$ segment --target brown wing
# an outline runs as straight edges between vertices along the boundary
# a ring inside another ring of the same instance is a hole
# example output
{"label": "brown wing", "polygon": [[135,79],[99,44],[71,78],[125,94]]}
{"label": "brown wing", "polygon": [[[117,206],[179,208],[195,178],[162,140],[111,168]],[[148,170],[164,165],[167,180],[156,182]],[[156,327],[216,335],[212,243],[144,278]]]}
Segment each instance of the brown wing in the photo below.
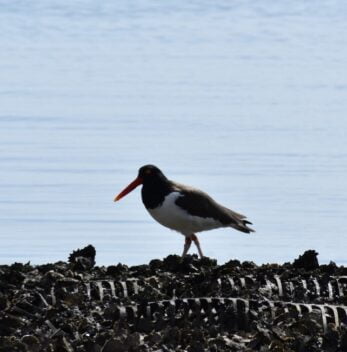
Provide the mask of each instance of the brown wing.
{"label": "brown wing", "polygon": [[255,231],[247,227],[247,224],[251,224],[249,221],[245,220],[245,216],[235,212],[219,204],[207,194],[199,190],[186,186],[175,183],[175,189],[181,192],[182,196],[176,199],[176,204],[193,215],[205,218],[213,218],[220,222],[226,226],[231,226],[240,231],[249,233]]}

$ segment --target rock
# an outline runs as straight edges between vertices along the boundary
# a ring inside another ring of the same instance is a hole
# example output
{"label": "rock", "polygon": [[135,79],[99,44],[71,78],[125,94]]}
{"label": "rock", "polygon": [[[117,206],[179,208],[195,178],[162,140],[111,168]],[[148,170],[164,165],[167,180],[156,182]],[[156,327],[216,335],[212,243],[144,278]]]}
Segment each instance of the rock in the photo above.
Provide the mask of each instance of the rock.
{"label": "rock", "polygon": [[98,344],[95,342],[89,340],[84,343],[83,347],[81,347],[81,352],[100,352],[102,351],[102,347]]}
{"label": "rock", "polygon": [[169,271],[174,271],[174,272],[179,270],[182,260],[182,259],[180,256],[176,255],[170,255],[164,259],[163,262],[163,269]]}
{"label": "rock", "polygon": [[159,270],[161,270],[163,267],[163,262],[161,260],[157,259],[154,259],[150,261],[149,266],[151,271],[155,273]]}
{"label": "rock", "polygon": [[319,268],[319,265],[317,257],[318,253],[316,251],[312,250],[307,250],[309,251],[305,251],[303,255],[300,255],[298,259],[294,260],[293,265],[294,268],[301,268],[307,270],[307,271],[312,270]]}
{"label": "rock", "polygon": [[341,351],[347,351],[347,327],[345,324],[344,327],[340,330],[342,330],[341,332],[340,347]]}
{"label": "rock", "polygon": [[53,270],[49,270],[49,271],[45,273],[41,279],[41,283],[44,285],[51,285],[57,281],[60,280],[64,280],[65,278],[65,276],[63,274],[56,272]]}
{"label": "rock", "polygon": [[8,299],[5,294],[4,294],[0,292],[0,311],[4,311],[9,305],[9,303]]}
{"label": "rock", "polygon": [[65,336],[59,336],[55,342],[54,352],[74,352],[74,350],[71,344],[66,338]]}
{"label": "rock", "polygon": [[24,318],[16,316],[12,314],[6,313],[0,313],[0,336],[4,336],[12,334],[15,330],[21,328],[26,322]]}
{"label": "rock", "polygon": [[334,328],[330,328],[328,332],[325,335],[324,333],[323,340],[322,349],[325,351],[332,352],[336,352],[338,351],[339,337],[339,332]]}
{"label": "rock", "polygon": [[85,247],[85,248],[74,251],[70,254],[69,259],[69,263],[71,263],[74,270],[81,271],[83,271],[91,269],[95,264],[95,260],[96,252],[95,248],[91,245],[89,245]]}
{"label": "rock", "polygon": [[9,336],[3,336],[5,337],[0,337],[0,351],[3,352],[27,352],[26,345],[20,341],[17,337],[13,336],[7,337]]}
{"label": "rock", "polygon": [[21,340],[22,344],[23,343],[27,346],[27,350],[31,352],[39,352],[41,348],[39,339],[36,336],[32,335],[24,335]]}
{"label": "rock", "polygon": [[127,266],[120,263],[119,264],[115,266],[113,265],[108,267],[106,271],[106,274],[110,276],[115,276],[117,277],[123,275],[121,274],[126,274],[128,270],[128,268]]}
{"label": "rock", "polygon": [[[221,266],[212,258],[199,258],[195,255],[189,255],[183,258],[171,254],[162,260],[154,259],[150,263],[131,267],[121,264],[104,267],[95,266],[95,249],[91,246],[71,253],[70,263],[61,262],[36,266],[26,264],[0,265],[0,351],[46,352],[120,352],[199,351],[320,352],[347,352],[347,306],[347,269],[333,263],[319,266],[316,252],[311,250],[306,252],[291,264],[267,264],[259,266],[250,261],[242,262],[233,259]],[[335,327],[334,309],[330,305],[345,306],[338,309],[339,327]],[[321,306],[324,310],[326,321],[324,334]]]}
{"label": "rock", "polygon": [[127,346],[122,342],[120,338],[115,338],[108,340],[105,344],[102,349],[102,352],[124,352],[128,351]]}

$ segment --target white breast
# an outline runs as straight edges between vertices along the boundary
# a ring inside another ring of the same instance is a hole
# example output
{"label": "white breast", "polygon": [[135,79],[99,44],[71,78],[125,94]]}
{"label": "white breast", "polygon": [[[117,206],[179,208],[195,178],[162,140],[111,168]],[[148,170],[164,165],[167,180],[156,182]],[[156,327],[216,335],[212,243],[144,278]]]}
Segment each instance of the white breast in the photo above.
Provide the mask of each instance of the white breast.
{"label": "white breast", "polygon": [[156,208],[152,209],[147,209],[152,217],[158,222],[164,226],[177,231],[185,235],[189,235],[193,233],[209,230],[225,226],[218,221],[212,218],[205,218],[191,215],[183,209],[175,204],[176,199],[182,195],[178,192],[172,192],[165,197],[164,201],[161,205]]}

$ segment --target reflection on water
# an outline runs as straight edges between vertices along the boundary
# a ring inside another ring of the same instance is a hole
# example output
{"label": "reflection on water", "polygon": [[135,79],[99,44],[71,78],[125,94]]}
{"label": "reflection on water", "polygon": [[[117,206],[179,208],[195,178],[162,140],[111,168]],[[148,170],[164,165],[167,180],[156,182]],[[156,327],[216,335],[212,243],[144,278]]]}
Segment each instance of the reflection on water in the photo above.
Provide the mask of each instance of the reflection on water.
{"label": "reflection on water", "polygon": [[199,235],[206,254],[222,262],[232,257],[259,262],[290,261],[305,249],[314,248],[320,253],[320,260],[345,263],[345,221],[347,209],[346,180],[347,176],[346,113],[347,105],[347,37],[339,34],[346,31],[346,5],[339,2],[318,1],[314,3],[262,1],[256,4],[250,1],[185,2],[161,3],[155,1],[85,2],[38,1],[34,4],[19,1],[3,1],[0,16],[0,161],[0,186],[1,262],[28,261],[39,263],[66,258],[70,250],[91,243],[97,247],[97,263],[106,264],[121,261],[132,265],[182,251],[183,238],[153,222],[140,201],[140,191],[136,190],[117,204],[112,202],[115,195],[135,177],[139,167],[147,163],[157,164],[170,178],[204,189],[222,203],[248,215],[258,232],[251,236],[224,228]]}

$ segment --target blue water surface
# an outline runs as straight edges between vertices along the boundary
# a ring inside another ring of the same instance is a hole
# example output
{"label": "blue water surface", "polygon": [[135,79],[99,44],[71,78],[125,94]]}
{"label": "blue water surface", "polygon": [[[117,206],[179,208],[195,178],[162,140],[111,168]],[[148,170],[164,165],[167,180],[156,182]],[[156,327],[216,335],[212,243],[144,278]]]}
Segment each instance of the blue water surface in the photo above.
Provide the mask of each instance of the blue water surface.
{"label": "blue water surface", "polygon": [[290,261],[310,247],[319,251],[319,261],[346,264],[347,174],[347,3],[340,1],[261,0],[207,1],[130,1],[0,0],[0,263],[10,263],[16,261],[42,263],[66,259],[71,250],[91,243],[97,248],[97,264],[125,263],[138,264],[183,251],[183,237],[155,223],[142,206],[139,188],[117,203],[113,203],[114,196],[135,178],[139,167],[148,163],[156,164],[172,179],[203,189],[225,205],[248,216],[257,231],[254,235],[246,235],[228,228],[202,233],[199,237],[206,255],[217,258],[220,264],[232,258],[260,263]]}

